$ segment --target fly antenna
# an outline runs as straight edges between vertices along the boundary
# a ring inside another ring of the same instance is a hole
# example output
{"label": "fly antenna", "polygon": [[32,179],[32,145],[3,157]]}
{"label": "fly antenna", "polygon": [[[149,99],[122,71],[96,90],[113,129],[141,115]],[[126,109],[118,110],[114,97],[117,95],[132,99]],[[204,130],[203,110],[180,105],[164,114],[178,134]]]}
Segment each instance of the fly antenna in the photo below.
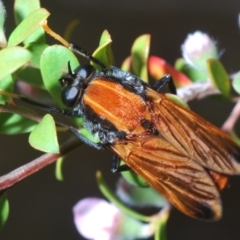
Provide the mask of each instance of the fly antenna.
{"label": "fly antenna", "polygon": [[21,100],[23,102],[30,104],[39,108],[47,112],[51,113],[64,114],[62,109],[59,109],[55,107],[50,107],[44,104],[37,102],[26,97],[22,95],[17,94],[5,91],[5,90],[0,89],[0,94],[5,96],[10,97],[12,98]]}
{"label": "fly antenna", "polygon": [[90,61],[91,61],[96,64],[101,68],[103,72],[107,72],[107,68],[104,63],[99,60],[91,55],[89,52],[79,46],[76,45],[72,43],[69,43],[69,47],[68,48],[72,51],[86,58]]}
{"label": "fly antenna", "polygon": [[74,74],[71,68],[71,65],[69,60],[68,62],[68,73],[72,76],[74,76]]}
{"label": "fly antenna", "polygon": [[65,46],[71,50],[71,51],[76,53],[84,57],[90,61],[91,61],[96,64],[101,68],[103,72],[107,72],[108,70],[104,63],[99,60],[91,55],[89,52],[78,46],[72,43],[70,43],[63,38],[58,34],[56,33],[48,26],[47,21],[48,20],[41,21],[39,25],[42,26],[46,33],[47,33],[54,38],[60,42]]}

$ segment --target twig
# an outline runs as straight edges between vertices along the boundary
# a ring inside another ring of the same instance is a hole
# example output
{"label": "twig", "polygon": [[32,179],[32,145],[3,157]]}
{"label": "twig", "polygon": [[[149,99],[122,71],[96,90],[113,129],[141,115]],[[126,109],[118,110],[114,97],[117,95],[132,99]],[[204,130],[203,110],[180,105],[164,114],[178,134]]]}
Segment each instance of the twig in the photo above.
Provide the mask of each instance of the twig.
{"label": "twig", "polygon": [[[46,166],[52,163],[62,156],[74,149],[82,144],[82,142],[78,139],[74,137],[71,137],[67,142],[63,143],[60,147],[60,154],[45,154],[26,164],[12,171],[7,174],[0,177],[0,190],[3,190],[12,186],[23,179],[27,177]],[[11,105],[4,105],[0,104],[0,112],[6,112],[18,114],[22,116],[37,122],[39,122],[42,120],[42,116],[39,115],[30,111]]]}
{"label": "twig", "polygon": [[11,113],[19,114],[20,115],[27,118],[37,122],[40,122],[42,120],[42,116],[39,115],[33,112],[31,112],[22,108],[17,107],[12,105],[4,105],[0,104],[0,112]]}
{"label": "twig", "polygon": [[231,113],[227,119],[224,123],[222,127],[223,130],[227,132],[231,132],[233,129],[240,115],[240,100],[238,100]]}
{"label": "twig", "polygon": [[205,82],[201,82],[193,83],[190,85],[182,88],[178,88],[177,90],[177,94],[183,101],[188,102],[195,99],[201,99],[207,96],[215,94],[220,94],[220,91],[209,81]]}
{"label": "twig", "polygon": [[26,164],[12,171],[7,174],[0,177],[0,190],[3,190],[12,186],[18,182],[29,176],[34,173],[57,160],[60,157],[71,151],[82,144],[78,139],[74,138],[71,138],[63,144],[61,145],[60,150],[61,154],[45,154]]}

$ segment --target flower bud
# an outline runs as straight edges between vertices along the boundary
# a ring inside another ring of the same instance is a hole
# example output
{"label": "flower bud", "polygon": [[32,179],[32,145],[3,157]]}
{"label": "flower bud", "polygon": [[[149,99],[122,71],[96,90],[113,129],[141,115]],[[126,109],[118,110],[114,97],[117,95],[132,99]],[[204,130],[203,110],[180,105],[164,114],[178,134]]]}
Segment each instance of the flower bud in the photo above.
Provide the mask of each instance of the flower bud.
{"label": "flower bud", "polygon": [[214,58],[218,59],[218,53],[216,43],[217,42],[212,39],[206,34],[200,31],[197,31],[192,34],[189,34],[186,39],[182,46],[181,45],[182,54],[186,62],[187,63],[193,67],[198,69],[201,70],[205,70],[206,68],[206,60],[210,58]]}

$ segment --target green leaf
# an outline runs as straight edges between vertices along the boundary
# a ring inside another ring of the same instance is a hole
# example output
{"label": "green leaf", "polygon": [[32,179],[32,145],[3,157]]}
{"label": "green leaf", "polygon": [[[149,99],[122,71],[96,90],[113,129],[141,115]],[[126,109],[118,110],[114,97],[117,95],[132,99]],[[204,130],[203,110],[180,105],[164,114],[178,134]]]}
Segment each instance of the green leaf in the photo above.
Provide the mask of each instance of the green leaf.
{"label": "green leaf", "polygon": [[4,6],[1,0],[0,1],[0,48],[1,48],[5,47],[7,43],[6,40],[4,28],[4,25],[6,17],[6,11]]}
{"label": "green leaf", "polygon": [[161,217],[157,219],[158,223],[157,221],[158,225],[155,233],[154,239],[157,240],[167,240],[166,227],[167,222],[169,218],[170,212],[170,208],[171,207],[167,206],[166,207],[162,209],[159,215],[157,216]]}
{"label": "green leaf", "polygon": [[40,68],[40,60],[42,56],[43,51],[48,47],[48,45],[44,43],[32,43],[28,45],[27,44],[26,49],[27,49],[32,53],[32,57],[31,62],[32,63],[38,68]]}
{"label": "green leaf", "polygon": [[169,203],[167,199],[161,194],[151,187],[143,187],[135,186],[126,182],[127,181],[123,179],[119,179],[117,186],[117,194],[123,202],[127,203],[136,207],[138,207],[142,208],[146,206],[152,206],[160,208],[162,208],[168,205],[169,205]]}
{"label": "green leaf", "polygon": [[[42,21],[47,19],[50,14],[46,9],[42,8],[33,12],[18,25],[9,37],[8,46],[15,46],[19,44],[25,40],[26,39],[39,28],[40,28],[39,23]],[[39,39],[35,39],[36,42]]]}
{"label": "green leaf", "polygon": [[[2,79],[1,78],[0,85],[0,89],[8,92],[12,92],[13,90],[13,80],[11,75],[9,75],[7,76]],[[10,97],[2,95],[1,93],[0,95],[0,102],[1,104],[5,104],[6,102]]]}
{"label": "green leaf", "polygon": [[235,91],[239,94],[240,94],[240,72],[237,73],[233,75],[235,76],[232,77],[233,81],[232,80],[232,85]]}
{"label": "green leaf", "polygon": [[35,126],[36,126],[36,122],[29,119],[23,117],[17,114],[7,113],[0,113],[0,133],[7,134],[11,135],[16,134],[24,133],[32,131]]}
{"label": "green leaf", "polygon": [[[130,171],[123,171],[125,172],[121,172],[121,174],[125,180],[132,184],[132,185],[140,187],[149,187],[148,183],[140,176],[135,173],[136,172]],[[121,165],[125,163],[121,162]]]}
{"label": "green leaf", "polygon": [[29,138],[29,142],[32,147],[41,151],[49,153],[59,153],[59,146],[57,136],[55,123],[53,118],[50,114],[46,114],[43,118],[41,122],[36,126],[30,134]]}
{"label": "green leaf", "polygon": [[171,94],[167,93],[166,96],[168,98],[182,106],[189,109],[189,107],[187,103],[185,102],[180,98],[176,95],[175,94]]}
{"label": "green leaf", "polygon": [[41,59],[40,62],[41,71],[43,79],[44,85],[51,95],[61,108],[65,107],[62,102],[61,97],[61,91],[58,80],[62,77],[62,75],[67,73],[68,71],[68,62],[70,61],[71,68],[74,69],[79,66],[79,63],[76,57],[70,50],[63,46],[59,45],[52,45],[54,46],[47,47],[44,51]]}
{"label": "green leaf", "polygon": [[55,169],[55,174],[56,178],[58,181],[62,181],[64,180],[62,170],[62,166],[64,161],[64,157],[60,157],[56,162]]}
{"label": "green leaf", "polygon": [[31,67],[27,67],[25,68],[17,74],[17,77],[18,79],[30,84],[37,87],[41,88],[45,87],[44,86],[41,74],[40,69],[35,68]]}
{"label": "green leaf", "polygon": [[14,3],[14,12],[16,25],[19,25],[29,14],[38,9],[42,6],[40,6],[40,1],[36,0],[15,0]]}
{"label": "green leaf", "polygon": [[131,56],[130,56],[126,58],[123,62],[121,66],[121,70],[125,71],[126,72],[131,72],[132,58]]}
{"label": "green leaf", "polygon": [[[36,0],[15,0],[14,9],[15,16],[15,20],[17,25],[19,24],[30,14],[41,7],[40,5],[40,1]],[[43,29],[41,28],[39,28],[24,41],[24,45],[25,44],[33,42],[45,42],[45,33]]]}
{"label": "green leaf", "polygon": [[228,76],[227,72],[221,62],[216,59],[208,59],[207,62],[207,68],[209,76],[212,82],[215,86],[225,97],[229,97],[231,88],[229,76]]}
{"label": "green leaf", "polygon": [[76,118],[72,118],[72,120],[78,127],[82,127],[83,126],[84,118],[82,117],[78,117]]}
{"label": "green leaf", "polygon": [[193,67],[186,63],[184,59],[182,58],[178,58],[180,59],[177,59],[174,66],[176,70],[183,72],[186,76],[187,76],[194,82],[206,82],[208,80],[208,76],[206,72],[207,71],[200,70]]}
{"label": "green leaf", "polygon": [[[105,64],[106,67],[108,67],[114,63],[113,55],[111,47],[112,40],[110,35],[106,29],[102,34],[101,38],[100,39],[99,47],[94,51],[93,56],[98,59]],[[99,65],[92,63],[95,68],[99,69]]]}
{"label": "green leaf", "polygon": [[150,46],[150,41],[151,37],[148,33],[137,38],[134,43],[131,50],[132,60],[132,65],[133,73],[139,77],[143,80],[147,82],[148,80],[148,76],[147,63],[149,54]]}
{"label": "green leaf", "polygon": [[79,131],[81,135],[82,135],[91,141],[91,142],[98,143],[100,142],[100,139],[99,139],[97,134],[93,135],[91,134],[89,130],[85,128],[81,128]]}
{"label": "green leaf", "polygon": [[0,72],[0,79],[2,79],[11,74],[28,62],[31,58],[31,53],[27,50],[21,47],[9,47],[0,51],[0,67],[1,71]]}
{"label": "green leaf", "polygon": [[0,199],[0,228],[1,230],[7,220],[8,219],[9,211],[9,203],[5,193],[3,194],[1,194]]}
{"label": "green leaf", "polygon": [[238,146],[240,146],[240,138],[239,137],[233,129],[229,134],[231,135],[229,136],[231,136]]}

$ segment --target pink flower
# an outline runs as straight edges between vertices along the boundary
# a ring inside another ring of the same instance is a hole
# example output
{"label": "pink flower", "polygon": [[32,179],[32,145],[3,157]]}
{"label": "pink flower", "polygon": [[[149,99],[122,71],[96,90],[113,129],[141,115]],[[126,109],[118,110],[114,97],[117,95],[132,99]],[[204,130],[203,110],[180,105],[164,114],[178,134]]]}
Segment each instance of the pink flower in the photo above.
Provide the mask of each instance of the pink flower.
{"label": "pink flower", "polygon": [[206,60],[210,58],[218,58],[218,53],[216,45],[216,42],[212,39],[206,34],[200,31],[197,31],[192,34],[189,34],[186,39],[181,48],[182,50],[182,54],[186,62],[187,63],[195,68],[205,70],[206,68]]}
{"label": "pink flower", "polygon": [[74,220],[75,225],[80,234],[89,239],[113,239],[113,236],[116,234],[118,225],[120,220],[120,213],[118,209],[114,206],[108,203],[107,201],[96,198],[87,198],[78,202],[73,208]]}
{"label": "pink flower", "polygon": [[153,228],[148,224],[144,224],[122,213],[118,208],[106,201],[102,199],[96,198],[85,198],[77,203],[73,208],[74,222],[77,229],[79,233],[83,236],[88,239],[101,240],[121,240],[141,238],[145,238],[151,236],[154,232]]}

